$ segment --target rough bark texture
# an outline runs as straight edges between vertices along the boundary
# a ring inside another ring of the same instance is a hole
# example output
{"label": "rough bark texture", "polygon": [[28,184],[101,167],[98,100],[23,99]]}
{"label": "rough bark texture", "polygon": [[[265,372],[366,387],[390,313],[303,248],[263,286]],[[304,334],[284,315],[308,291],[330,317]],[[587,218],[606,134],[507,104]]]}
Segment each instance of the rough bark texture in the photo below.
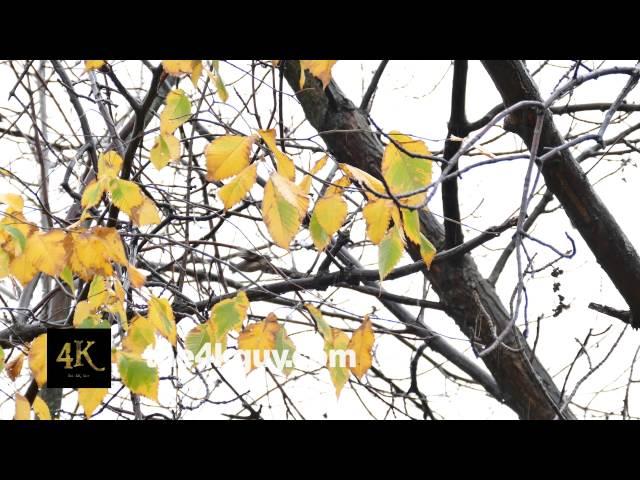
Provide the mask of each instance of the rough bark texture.
{"label": "rough bark texture", "polygon": [[[320,82],[306,73],[305,89],[299,89],[300,70],[298,61],[288,61],[283,63],[285,77],[299,100],[310,123],[320,134],[331,152],[338,161],[352,165],[379,178],[384,145],[372,130],[367,117],[344,96],[333,80],[324,91]],[[482,277],[470,255],[466,254],[456,262],[442,262],[425,272],[444,306],[446,313],[451,316],[463,332],[476,346],[490,345],[494,338],[494,331],[502,331],[509,322],[509,317],[494,288]],[[518,330],[514,329],[503,341],[511,348],[499,347],[483,359],[499,386],[504,396],[504,401],[523,419],[551,419],[557,417],[560,394],[552,379],[532,353]],[[422,231],[440,250],[444,244],[443,226],[429,213],[421,212]],[[408,249],[414,259],[420,258],[416,249]],[[574,418],[570,411],[565,410],[561,417]]]}
{"label": "rough bark texture", "polygon": [[[584,173],[573,157],[569,150],[564,150],[545,161],[541,168],[547,187],[558,199],[572,223],[582,236],[597,260],[630,307],[633,327],[640,328],[640,259],[635,249],[621,229],[613,216],[593,189]],[[489,60],[482,62],[502,97],[506,107],[523,100],[532,100],[541,101],[540,93],[522,61],[499,61]],[[530,110],[523,110],[505,119],[505,128],[519,135],[531,150],[536,114]],[[538,155],[544,153],[545,149],[556,147],[563,144],[564,140],[556,128],[549,111],[545,117],[539,145]]]}

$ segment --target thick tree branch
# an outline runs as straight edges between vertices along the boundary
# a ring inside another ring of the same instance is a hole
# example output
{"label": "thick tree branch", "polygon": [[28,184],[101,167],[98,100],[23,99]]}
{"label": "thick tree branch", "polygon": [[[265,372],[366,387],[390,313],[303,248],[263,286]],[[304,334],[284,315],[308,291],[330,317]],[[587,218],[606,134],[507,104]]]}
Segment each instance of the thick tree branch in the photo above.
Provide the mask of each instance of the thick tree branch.
{"label": "thick tree branch", "polygon": [[[584,173],[568,149],[564,149],[544,161],[541,170],[549,189],[558,199],[574,226],[580,233],[598,261],[628,304],[632,313],[632,325],[636,328],[640,327],[640,290],[637,286],[640,282],[640,259],[635,249],[605,205],[593,189]],[[488,60],[483,63],[507,106],[526,100],[542,101],[536,85],[521,61],[502,61]],[[518,134],[525,142],[530,150],[532,148],[535,113],[530,110],[524,110],[516,115],[512,115],[505,120],[505,129]],[[537,155],[564,144],[564,140],[557,130],[550,114],[546,113]]]}

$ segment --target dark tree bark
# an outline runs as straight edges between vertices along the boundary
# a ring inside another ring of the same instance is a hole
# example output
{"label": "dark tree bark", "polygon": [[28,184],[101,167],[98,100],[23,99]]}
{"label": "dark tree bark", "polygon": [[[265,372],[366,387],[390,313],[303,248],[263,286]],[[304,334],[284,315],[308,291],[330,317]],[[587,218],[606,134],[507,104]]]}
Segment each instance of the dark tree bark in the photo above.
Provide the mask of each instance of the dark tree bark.
{"label": "dark tree bark", "polygon": [[[634,328],[640,328],[640,260],[636,251],[608,209],[593,189],[588,179],[573,157],[568,148],[545,160],[541,168],[547,187],[558,199],[572,223],[582,236],[597,260],[627,303],[631,311],[631,323]],[[540,93],[524,64],[520,60],[508,61],[485,60],[483,64],[493,81],[507,107],[523,100],[541,101]],[[509,116],[505,121],[505,129],[518,134],[531,150],[536,114],[530,109],[523,109]],[[545,149],[553,148],[563,144],[564,140],[556,128],[550,113],[546,111],[537,155],[544,153]]]}
{"label": "dark tree bark", "polygon": [[[286,79],[298,98],[309,122],[319,132],[333,156],[340,162],[350,164],[379,178],[384,145],[372,131],[366,115],[344,96],[333,80],[324,91],[321,84],[307,72],[305,88],[299,89],[300,70],[298,61],[285,61],[282,65]],[[480,274],[471,256],[466,254],[452,263],[446,261],[435,263],[430,271],[424,270],[446,311],[475,346],[487,346],[494,341],[496,331],[500,332],[509,325],[509,316],[495,290]],[[504,395],[504,401],[523,419],[574,418],[570,411],[559,412],[560,394],[551,377],[530,350],[520,332],[515,328],[503,339],[508,348],[501,346],[482,358]],[[438,249],[443,249],[445,240],[443,227],[431,213],[420,211],[422,231]],[[414,248],[409,248],[409,252],[414,259],[420,259],[419,252]]]}

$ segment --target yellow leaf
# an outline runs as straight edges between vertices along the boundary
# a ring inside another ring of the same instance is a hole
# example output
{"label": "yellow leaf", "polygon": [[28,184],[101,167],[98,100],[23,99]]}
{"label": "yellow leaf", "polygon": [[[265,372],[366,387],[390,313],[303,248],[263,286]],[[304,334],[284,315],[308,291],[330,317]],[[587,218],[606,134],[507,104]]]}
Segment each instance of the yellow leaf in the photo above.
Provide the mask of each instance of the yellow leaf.
{"label": "yellow leaf", "polygon": [[310,174],[305,175],[299,185],[300,189],[308,196],[310,190],[312,179],[312,175],[316,175],[326,164],[328,157],[326,154],[321,159],[316,162],[310,172]]}
{"label": "yellow leaf", "polygon": [[242,200],[256,182],[257,170],[257,163],[254,163],[240,172],[236,177],[218,191],[218,196],[223,202],[225,209],[230,209]]}
{"label": "yellow leaf", "polygon": [[380,277],[382,281],[395,266],[402,257],[404,246],[402,239],[400,235],[398,226],[392,226],[386,234],[379,245],[378,258]]}
{"label": "yellow leaf", "polygon": [[73,241],[73,248],[70,260],[71,270],[86,281],[91,281],[95,275],[111,276],[114,272],[110,262],[114,261],[125,267],[128,263],[120,236],[116,229],[105,227],[94,227],[90,229],[82,229],[72,232],[68,235]]}
{"label": "yellow leaf", "polygon": [[128,275],[132,285],[136,288],[141,288],[144,284],[146,280],[146,276],[131,264],[129,263],[127,266]]}
{"label": "yellow leaf", "polygon": [[372,348],[375,342],[375,338],[371,322],[369,316],[365,316],[360,327],[353,332],[351,339],[347,348],[355,352],[355,365],[349,365],[351,372],[360,380],[362,377],[372,365]]}
{"label": "yellow leaf", "polygon": [[98,180],[107,179],[111,179],[117,177],[121,170],[123,162],[122,158],[116,151],[108,151],[100,155],[98,161]]}
{"label": "yellow leaf", "polygon": [[82,301],[77,303],[74,311],[73,324],[75,328],[84,328],[88,327],[92,328],[99,324],[101,320],[99,316],[95,314],[95,308],[90,305],[88,301]]}
{"label": "yellow leaf", "polygon": [[238,347],[243,353],[248,366],[248,372],[250,372],[258,366],[266,361],[269,356],[270,351],[275,350],[276,344],[276,334],[281,327],[278,323],[275,315],[271,312],[263,321],[250,325],[241,332],[238,338]]}
{"label": "yellow leaf", "polygon": [[207,171],[207,180],[211,182],[223,180],[237,174],[249,165],[251,148],[255,140],[255,136],[224,135],[214,140],[206,147],[205,152]]}
{"label": "yellow leaf", "polygon": [[217,92],[216,92],[222,102],[226,103],[228,99],[228,93],[225,85],[222,79],[217,71],[215,73],[207,70],[206,72],[213,84],[215,85]]}
{"label": "yellow leaf", "polygon": [[171,305],[167,299],[153,296],[148,303],[148,317],[150,321],[161,335],[168,339],[173,346],[176,346],[176,325],[174,316]]}
{"label": "yellow leaf", "polygon": [[52,276],[57,276],[61,273],[68,261],[72,251],[72,241],[66,232],[60,229],[53,229],[48,232],[36,232],[30,236],[27,242],[24,255],[31,264],[40,271]]}
{"label": "yellow leaf", "polygon": [[78,388],[78,402],[82,407],[87,418],[91,417],[96,408],[101,404],[103,399],[108,392],[108,388]]}
{"label": "yellow leaf", "polygon": [[386,195],[386,191],[383,183],[371,175],[355,167],[343,163],[338,165],[343,172],[343,173],[353,180],[356,181],[362,185],[366,185],[367,189],[364,190],[365,194],[369,200],[374,200],[380,198],[371,191],[381,194]]}
{"label": "yellow leaf", "polygon": [[9,268],[12,275],[24,286],[28,284],[38,272],[37,268],[33,264],[25,254],[19,256],[14,258],[11,262]]}
{"label": "yellow leaf", "polygon": [[81,202],[81,206],[84,208],[89,208],[94,206],[99,203],[103,196],[105,192],[107,184],[105,180],[101,180],[93,179],[86,187],[82,195]]}
{"label": "yellow leaf", "polygon": [[275,243],[282,248],[288,250],[290,242],[296,234],[307,211],[309,200],[307,196],[300,188],[276,172],[271,176],[264,189],[262,208],[264,220]]}
{"label": "yellow leaf", "polygon": [[[105,282],[105,278],[102,276],[96,275],[91,282],[88,294],[87,295],[87,301],[89,305],[94,311],[100,307],[105,304],[108,296],[107,288]],[[77,311],[77,305],[76,308]]]}
{"label": "yellow leaf", "polygon": [[349,358],[346,351],[349,344],[349,338],[346,333],[336,328],[332,328],[330,338],[325,340],[325,352],[327,356],[327,362],[326,366],[329,371],[331,379],[336,391],[336,397],[339,398],[341,391],[348,380],[349,376],[349,367],[347,366]]}
{"label": "yellow leaf", "polygon": [[156,139],[153,147],[150,152],[150,160],[157,170],[160,170],[172,161],[180,159],[180,141],[174,135],[166,134],[160,134]]}
{"label": "yellow leaf", "polygon": [[14,420],[31,420],[31,407],[29,401],[25,397],[18,393],[15,393],[15,413]]}
{"label": "yellow leaf", "polygon": [[94,227],[91,230],[96,236],[104,242],[109,258],[123,266],[128,264],[124,249],[121,237],[116,229],[107,227]]}
{"label": "yellow leaf", "polygon": [[363,216],[365,219],[367,226],[367,234],[370,240],[375,244],[379,244],[387,231],[391,217],[391,210],[393,205],[391,200],[377,199],[378,200],[369,201],[363,209]]}
{"label": "yellow leaf", "polygon": [[49,408],[45,401],[44,401],[39,395],[35,397],[33,404],[33,410],[37,416],[39,420],[52,420]]}
{"label": "yellow leaf", "polygon": [[107,65],[105,60],[86,60],[84,61],[85,67],[84,71],[87,72],[93,70],[100,70],[103,66]]}
{"label": "yellow leaf", "polygon": [[159,212],[154,202],[149,198],[145,196],[142,203],[138,206],[132,208],[130,215],[130,217],[135,225],[139,226],[150,225],[158,225],[161,221]]}
{"label": "yellow leaf", "polygon": [[303,88],[305,83],[305,70],[309,70],[312,75],[322,81],[323,88],[325,90],[331,79],[331,70],[333,66],[337,61],[335,60],[300,60],[300,68],[301,72],[300,83],[300,88]]}
{"label": "yellow leaf", "polygon": [[47,382],[47,333],[38,336],[31,344],[29,352],[29,367],[39,387],[42,387]]}
{"label": "yellow leaf", "polygon": [[[399,145],[408,152],[421,155],[427,155],[431,154],[424,142],[412,138],[394,131],[389,136],[393,141],[388,144],[385,149],[382,162],[382,173],[389,186],[392,193],[398,195],[409,193],[423,188],[431,183],[431,160],[413,157],[399,149],[393,142]],[[401,200],[402,204],[415,206],[423,202],[427,194],[423,192]]]}
{"label": "yellow leaf", "polygon": [[342,225],[347,214],[347,202],[338,194],[326,196],[318,200],[316,203],[313,214],[316,216],[319,223],[329,236],[335,234]]}
{"label": "yellow leaf", "polygon": [[117,207],[131,217],[131,210],[135,207],[140,206],[143,202],[145,197],[137,184],[133,182],[116,178],[111,180],[109,186],[109,190],[111,194],[112,201]]}
{"label": "yellow leaf", "polygon": [[430,268],[432,261],[436,254],[436,249],[430,241],[422,234],[420,234],[420,244],[419,242],[420,249],[420,253],[423,260],[427,267]]}
{"label": "yellow leaf", "polygon": [[277,165],[277,171],[283,176],[291,181],[295,181],[295,167],[293,161],[285,154],[276,147],[276,133],[274,128],[269,130],[258,130],[258,133],[265,143],[275,156]]}
{"label": "yellow leaf", "polygon": [[5,365],[5,370],[9,378],[13,381],[20,375],[22,368],[24,360],[24,356],[21,352],[15,359]]}
{"label": "yellow leaf", "polygon": [[8,205],[6,213],[19,213],[23,211],[24,205],[24,201],[21,195],[16,194],[12,193],[6,193],[4,194],[0,194],[0,203],[4,203]]}
{"label": "yellow leaf", "polygon": [[154,325],[150,322],[148,318],[141,316],[136,316],[133,320],[131,325],[128,330],[127,335],[124,337],[122,345],[124,350],[136,354],[142,354],[148,346],[155,347],[155,330]]}
{"label": "yellow leaf", "polygon": [[173,134],[174,131],[188,120],[191,115],[191,103],[185,93],[180,89],[174,89],[167,95],[165,107],[160,115],[160,126],[161,134]]}

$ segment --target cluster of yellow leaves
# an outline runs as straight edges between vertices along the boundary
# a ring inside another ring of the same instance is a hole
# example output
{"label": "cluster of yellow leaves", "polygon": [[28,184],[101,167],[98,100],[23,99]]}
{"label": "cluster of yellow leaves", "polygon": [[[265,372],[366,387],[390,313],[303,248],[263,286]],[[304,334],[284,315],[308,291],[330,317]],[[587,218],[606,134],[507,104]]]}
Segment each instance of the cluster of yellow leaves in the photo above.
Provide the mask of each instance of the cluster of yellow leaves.
{"label": "cluster of yellow leaves", "polygon": [[[186,74],[190,76],[192,84],[196,87],[203,71],[203,67],[202,60],[165,60],[161,62],[166,73],[173,76],[179,76]],[[209,78],[216,87],[218,95],[223,102],[227,102],[228,94],[225,85],[219,73],[219,62],[215,60],[212,62],[213,66],[213,71],[204,70]]]}
{"label": "cluster of yellow leaves", "polygon": [[156,224],[160,223],[159,213],[153,201],[144,194],[136,183],[118,178],[123,162],[122,157],[113,150],[100,155],[98,162],[98,171],[97,178],[93,180],[86,186],[81,199],[81,204],[85,211],[99,203],[106,191],[110,193],[112,203],[129,216],[136,226]]}
{"label": "cluster of yellow leaves", "polygon": [[[336,396],[339,396],[351,373],[360,380],[372,365],[372,351],[375,340],[372,324],[368,316],[364,317],[360,327],[353,332],[351,338],[342,330],[332,327],[327,323],[319,309],[309,304],[304,305],[315,320],[317,327],[325,342],[324,349],[327,356],[327,368],[336,391]],[[341,356],[339,351],[353,351],[355,359],[346,354]],[[340,365],[340,358],[346,359],[346,365]]]}
{"label": "cluster of yellow leaves", "polygon": [[[392,199],[380,198],[377,194],[389,196],[382,182],[365,172],[349,165],[340,164],[342,171],[353,180],[363,185],[368,202],[363,211],[369,239],[378,246],[380,279],[383,280],[401,259],[407,238],[418,247],[423,260],[429,268],[437,250],[420,231],[419,210],[399,207]],[[414,207],[424,203],[426,196],[425,191],[409,195],[429,185],[432,177],[431,160],[415,157],[410,154],[430,155],[428,148],[423,142],[397,132],[393,132],[388,136],[393,140],[385,148],[382,164],[382,173],[391,193],[395,196],[403,196],[397,200],[401,206]],[[401,145],[402,150],[395,145]],[[389,226],[392,219],[393,225]]]}
{"label": "cluster of yellow leaves", "polygon": [[85,281],[91,281],[95,275],[111,276],[113,272],[111,261],[127,267],[133,284],[139,288],[144,282],[144,276],[133,267],[127,260],[120,236],[114,228],[96,227],[88,229],[78,228],[67,231],[62,229],[52,229],[48,231],[42,231],[26,220],[22,212],[23,202],[20,196],[12,194],[0,195],[0,202],[10,204],[0,224],[0,278],[11,275],[25,286],[37,273],[41,272],[54,277],[59,276],[71,286],[73,272]]}
{"label": "cluster of yellow leaves", "polygon": [[106,312],[117,315],[122,327],[126,332],[128,325],[124,306],[125,296],[125,292],[120,282],[117,278],[110,278],[100,275],[96,275],[91,282],[87,298],[87,300],[78,302],[75,308],[73,320],[74,327],[79,328],[109,328],[109,323],[102,320],[102,312]]}

